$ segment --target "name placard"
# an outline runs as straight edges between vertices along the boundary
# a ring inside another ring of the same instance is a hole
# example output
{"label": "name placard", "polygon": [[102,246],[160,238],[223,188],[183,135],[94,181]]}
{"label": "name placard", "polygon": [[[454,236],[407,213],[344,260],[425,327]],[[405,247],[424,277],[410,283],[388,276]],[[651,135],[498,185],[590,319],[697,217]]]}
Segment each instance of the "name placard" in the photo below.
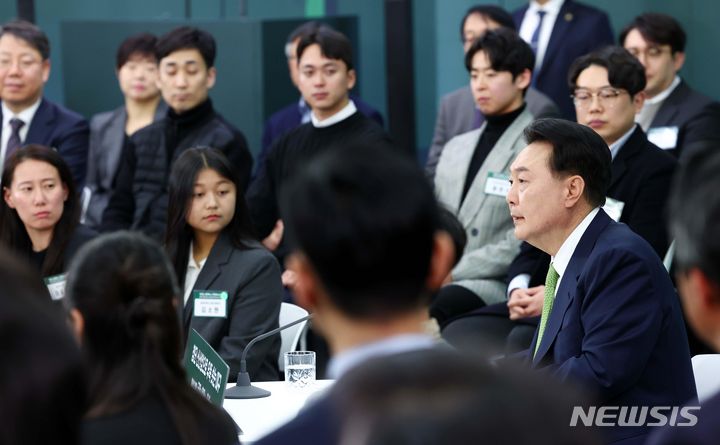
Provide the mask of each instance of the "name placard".
{"label": "name placard", "polygon": [[195,329],[192,329],[189,336],[184,357],[184,364],[189,384],[211,402],[217,406],[222,407],[229,374],[229,366]]}

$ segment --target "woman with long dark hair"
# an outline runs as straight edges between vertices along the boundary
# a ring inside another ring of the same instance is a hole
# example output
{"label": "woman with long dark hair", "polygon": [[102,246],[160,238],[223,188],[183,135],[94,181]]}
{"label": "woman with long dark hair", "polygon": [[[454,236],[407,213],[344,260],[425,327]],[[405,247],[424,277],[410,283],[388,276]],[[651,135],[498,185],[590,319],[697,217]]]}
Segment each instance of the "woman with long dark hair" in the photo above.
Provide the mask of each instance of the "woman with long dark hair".
{"label": "woman with long dark hair", "polygon": [[147,444],[222,445],[238,443],[233,421],[225,412],[211,404],[188,385],[181,363],[181,335],[178,324],[175,303],[179,291],[170,265],[161,247],[144,235],[124,231],[102,236],[89,243],[79,252],[68,273],[67,292],[73,328],[85,355],[89,377],[89,397],[86,418],[82,428],[82,444]]}
{"label": "woman with long dark hair", "polygon": [[5,161],[2,177],[3,199],[0,205],[0,242],[16,253],[26,257],[34,264],[44,277],[61,274],[77,249],[85,242],[94,236],[93,232],[79,224],[80,206],[70,169],[60,155],[53,149],[42,145],[30,144],[17,150]]}
{"label": "woman with long dark hair", "polygon": [[[246,344],[255,337],[277,327],[282,297],[281,270],[275,257],[254,239],[241,185],[236,170],[221,151],[210,148],[190,148],[175,161],[170,175],[168,225],[166,233],[166,247],[183,292],[183,325],[186,336],[190,329],[195,329],[223,358],[230,365],[230,379],[235,380],[240,367],[240,358]],[[257,343],[247,354],[247,370],[254,381],[277,380],[280,339],[277,335]]]}

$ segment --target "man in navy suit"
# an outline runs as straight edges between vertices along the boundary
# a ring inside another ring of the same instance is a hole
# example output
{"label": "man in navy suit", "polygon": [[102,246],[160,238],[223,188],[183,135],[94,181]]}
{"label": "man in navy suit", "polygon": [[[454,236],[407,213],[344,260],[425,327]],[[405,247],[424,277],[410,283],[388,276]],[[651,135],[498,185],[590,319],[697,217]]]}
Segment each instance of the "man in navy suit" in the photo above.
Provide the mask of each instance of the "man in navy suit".
{"label": "man in navy suit", "polygon": [[82,189],[86,172],[89,130],[88,123],[82,116],[43,98],[43,88],[49,77],[50,71],[50,47],[46,34],[33,24],[23,21],[14,21],[4,24],[0,30],[0,96],[2,100],[0,108],[0,168],[6,158],[19,147],[32,143],[41,144],[55,148],[69,166],[76,183],[76,189]]}
{"label": "man in navy suit", "polygon": [[720,134],[717,130],[720,125],[720,103],[691,89],[678,75],[685,61],[685,51],[686,35],[679,23],[673,18],[667,15],[655,13],[646,13],[637,17],[623,29],[620,35],[620,43],[637,58],[644,67],[647,78],[647,85],[645,91],[647,98],[636,119],[653,143],[677,156],[682,156],[686,152],[720,145]]}
{"label": "man in navy suit", "polygon": [[513,16],[521,37],[529,43],[536,53],[536,65],[534,71],[533,86],[550,97],[559,107],[564,118],[575,121],[574,106],[567,93],[567,79],[569,66],[577,58],[605,45],[610,45],[614,42],[613,34],[607,14],[595,8],[570,0],[531,0],[529,4],[515,11]]}
{"label": "man in navy suit", "polygon": [[[676,279],[687,318],[699,337],[711,345],[715,351],[720,351],[720,234],[717,220],[720,209],[720,177],[717,173],[720,168],[720,154],[713,148],[698,151],[687,158],[680,171],[671,198],[671,232],[676,240],[675,262],[676,268]],[[666,428],[653,437],[649,443],[656,444],[716,444],[720,435],[720,392],[703,402],[698,415],[698,423],[690,428]]]}
{"label": "man in navy suit", "polygon": [[[324,152],[295,175],[284,191],[281,207],[288,237],[294,247],[286,265],[297,276],[293,289],[298,303],[313,312],[313,325],[325,335],[333,355],[328,371],[330,377],[342,380],[346,373],[371,358],[432,349],[436,343],[425,331],[430,293],[439,287],[450,269],[454,255],[451,238],[446,232],[439,232],[439,209],[431,188],[422,171],[413,161],[380,146],[364,144]],[[327,396],[300,412],[294,420],[257,442],[258,445],[279,444],[337,444],[339,437],[338,413]]]}
{"label": "man in navy suit", "polygon": [[[625,225],[616,223],[600,208],[604,204],[611,175],[611,155],[603,139],[587,126],[556,119],[540,119],[526,129],[527,146],[511,165],[511,186],[507,199],[515,227],[515,235],[551,255],[552,259],[546,280],[541,321],[529,351],[531,367],[561,380],[576,383],[593,396],[598,406],[629,407],[681,406],[696,397],[687,339],[678,300],[671,281],[660,260],[649,244]],[[650,431],[645,421],[638,426],[612,426],[603,430],[610,442],[642,443]]]}
{"label": "man in navy suit", "polygon": [[[311,109],[305,99],[301,96],[297,102],[292,103],[276,112],[269,117],[264,126],[261,144],[261,149],[258,154],[254,176],[258,174],[262,169],[273,142],[300,125],[310,122]],[[298,86],[298,65],[297,48],[300,41],[303,37],[314,32],[321,26],[327,26],[315,21],[309,21],[301,25],[290,34],[285,45],[285,53],[287,58],[289,74],[293,85]],[[351,93],[350,97],[360,112],[366,116],[376,121],[380,126],[384,125],[382,115],[374,108]]]}

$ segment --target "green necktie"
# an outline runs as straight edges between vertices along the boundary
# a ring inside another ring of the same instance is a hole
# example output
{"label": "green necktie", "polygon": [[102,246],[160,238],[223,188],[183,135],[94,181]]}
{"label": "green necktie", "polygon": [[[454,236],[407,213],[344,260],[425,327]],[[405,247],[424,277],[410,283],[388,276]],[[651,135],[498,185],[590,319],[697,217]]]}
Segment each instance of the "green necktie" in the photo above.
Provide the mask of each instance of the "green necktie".
{"label": "green necktie", "polygon": [[539,328],[538,336],[533,357],[534,357],[537,352],[543,336],[547,321],[553,306],[555,295],[555,291],[559,276],[551,263],[545,280],[544,299],[541,318]]}

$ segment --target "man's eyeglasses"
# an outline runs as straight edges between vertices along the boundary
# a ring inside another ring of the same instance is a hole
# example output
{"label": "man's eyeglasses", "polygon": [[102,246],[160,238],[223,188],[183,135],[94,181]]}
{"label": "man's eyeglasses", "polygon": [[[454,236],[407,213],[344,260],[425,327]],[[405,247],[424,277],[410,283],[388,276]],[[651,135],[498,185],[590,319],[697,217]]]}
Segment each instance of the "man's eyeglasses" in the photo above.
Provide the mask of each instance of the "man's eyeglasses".
{"label": "man's eyeglasses", "polygon": [[615,105],[619,96],[628,92],[627,91],[610,88],[603,88],[595,92],[584,89],[577,89],[571,96],[576,107],[583,109],[590,107],[594,97],[597,97],[598,102],[604,107],[611,108]]}
{"label": "man's eyeglasses", "polygon": [[628,52],[629,52],[635,57],[639,59],[643,55],[645,58],[656,59],[662,56],[662,54],[672,52],[671,47],[650,46],[645,49],[636,48],[636,47],[627,48]]}

